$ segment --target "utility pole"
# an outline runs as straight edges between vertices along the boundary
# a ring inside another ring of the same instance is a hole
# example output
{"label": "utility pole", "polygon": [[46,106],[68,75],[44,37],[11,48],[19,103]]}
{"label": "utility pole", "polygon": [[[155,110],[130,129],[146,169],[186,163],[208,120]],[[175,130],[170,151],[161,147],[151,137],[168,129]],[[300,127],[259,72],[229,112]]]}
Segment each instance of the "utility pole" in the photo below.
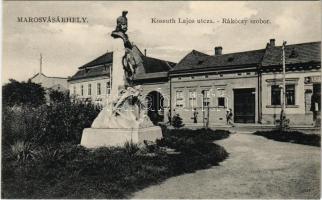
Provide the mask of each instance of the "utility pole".
{"label": "utility pole", "polygon": [[282,81],[283,79],[282,96],[282,101],[281,114],[280,118],[281,122],[281,128],[284,129],[285,125],[285,115],[286,99],[286,85],[285,81],[286,82],[285,78],[286,74],[285,57],[285,51],[286,41],[283,41],[282,50],[282,62],[283,72],[282,76],[283,74],[283,78]]}

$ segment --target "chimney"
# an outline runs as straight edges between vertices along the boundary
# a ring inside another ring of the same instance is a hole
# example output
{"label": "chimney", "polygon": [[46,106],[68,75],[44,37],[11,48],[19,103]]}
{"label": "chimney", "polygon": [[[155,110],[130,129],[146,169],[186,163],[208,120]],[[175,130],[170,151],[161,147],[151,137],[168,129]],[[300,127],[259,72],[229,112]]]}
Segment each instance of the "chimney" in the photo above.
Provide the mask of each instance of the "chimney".
{"label": "chimney", "polygon": [[270,39],[269,44],[270,47],[275,47],[275,39]]}
{"label": "chimney", "polygon": [[144,56],[146,56],[147,50],[148,49],[144,49]]}
{"label": "chimney", "polygon": [[216,47],[215,48],[215,55],[222,55],[222,47],[220,46]]}

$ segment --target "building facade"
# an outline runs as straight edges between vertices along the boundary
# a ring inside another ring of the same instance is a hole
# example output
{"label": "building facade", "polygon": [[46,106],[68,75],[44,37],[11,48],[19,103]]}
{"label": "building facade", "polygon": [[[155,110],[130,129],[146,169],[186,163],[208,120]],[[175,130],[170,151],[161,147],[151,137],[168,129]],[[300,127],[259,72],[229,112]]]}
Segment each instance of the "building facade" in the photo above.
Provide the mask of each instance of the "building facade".
{"label": "building facade", "polygon": [[[146,101],[146,105],[149,109],[148,114],[154,123],[155,122],[164,121],[165,111],[164,107],[170,106],[167,100],[170,96],[170,89],[169,84],[168,71],[176,65],[174,63],[147,56],[141,52],[137,46],[134,46],[133,51],[136,51],[143,61],[142,65],[138,66],[136,70],[135,79],[134,77],[135,84],[142,85],[143,92],[142,95]],[[80,67],[78,71],[69,80],[69,87],[71,96],[77,100],[90,102],[101,105],[106,105],[111,88],[111,79],[118,77],[110,77],[113,60],[112,52],[109,52]]]}
{"label": "building facade", "polygon": [[90,102],[95,104],[104,105],[108,102],[107,101],[111,88],[111,82],[110,78],[112,62],[112,52],[108,52],[80,67],[78,71],[68,80],[69,84],[70,95],[73,99],[85,102]]}
{"label": "building facade", "polygon": [[[313,43],[308,43],[289,45],[285,46],[285,54],[286,72],[285,79],[286,83],[285,98],[285,113],[290,122],[291,125],[299,124],[312,125],[316,122],[314,114],[319,114],[321,110],[321,65],[320,42],[311,42]],[[274,124],[279,120],[283,98],[282,91],[283,82],[282,67],[282,46],[275,46],[274,42],[267,46],[267,47],[261,66],[260,73],[262,93],[262,123]]]}
{"label": "building facade", "polygon": [[196,123],[226,124],[226,118],[227,110],[231,109],[234,113],[234,121],[241,123],[253,123],[258,122],[258,76],[257,71],[264,54],[264,50],[249,51],[229,54],[222,54],[222,47],[216,47],[214,55],[207,55],[194,50],[182,59],[169,73],[171,84],[171,97],[172,112],[180,115],[186,124]]}
{"label": "building facade", "polygon": [[53,90],[64,91],[68,91],[68,83],[67,78],[59,77],[50,77],[40,72],[41,73],[38,73],[31,78],[30,77],[31,82],[33,82],[41,85],[47,90]]}
{"label": "building facade", "polygon": [[[143,54],[135,45],[134,49],[141,57],[144,63],[137,68],[134,80],[135,84],[142,85],[143,95],[145,99],[149,117],[156,123],[161,121],[168,122],[170,117],[179,114],[185,124],[196,124],[222,125],[227,124],[227,112],[233,112],[233,123],[244,123],[277,124],[281,111],[282,93],[281,89],[282,79],[282,46],[275,46],[275,40],[271,39],[264,49],[224,54],[222,47],[216,47],[212,56],[193,50],[176,64],[171,62],[149,57]],[[286,113],[291,125],[314,125],[320,115],[321,103],[321,57],[320,42],[287,45],[285,49],[286,69]],[[81,67],[75,75],[69,79],[70,94],[77,99],[93,101],[104,105],[110,90],[110,78],[112,62],[112,52],[105,54]]]}

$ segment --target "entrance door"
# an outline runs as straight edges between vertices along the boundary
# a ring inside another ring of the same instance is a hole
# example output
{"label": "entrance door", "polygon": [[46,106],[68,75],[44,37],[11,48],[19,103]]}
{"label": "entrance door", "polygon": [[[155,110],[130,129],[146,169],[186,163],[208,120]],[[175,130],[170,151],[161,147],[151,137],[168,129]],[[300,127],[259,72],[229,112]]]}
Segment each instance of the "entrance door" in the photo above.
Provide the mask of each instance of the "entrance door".
{"label": "entrance door", "polygon": [[152,122],[156,125],[159,123],[157,122],[162,122],[164,119],[164,100],[163,95],[156,91],[153,91],[149,93],[146,98],[147,102],[147,110],[148,108],[147,114]]}
{"label": "entrance door", "polygon": [[248,89],[234,89],[234,122],[237,123],[255,123],[255,90],[254,88],[250,88]]}

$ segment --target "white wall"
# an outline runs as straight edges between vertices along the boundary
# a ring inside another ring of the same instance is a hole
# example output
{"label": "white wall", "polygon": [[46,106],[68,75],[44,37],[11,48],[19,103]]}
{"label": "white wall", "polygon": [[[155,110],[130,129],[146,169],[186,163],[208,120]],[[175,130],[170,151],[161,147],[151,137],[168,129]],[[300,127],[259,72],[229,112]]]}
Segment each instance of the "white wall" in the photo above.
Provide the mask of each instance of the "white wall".
{"label": "white wall", "polygon": [[57,85],[60,85],[61,89],[64,90],[68,90],[68,85],[67,78],[52,77],[48,77],[42,74],[38,74],[38,75],[31,79],[32,82],[40,84],[45,88],[50,88]]}
{"label": "white wall", "polygon": [[[104,76],[101,77],[89,78],[78,80],[74,80],[69,82],[69,86],[70,94],[71,96],[76,98],[77,99],[81,99],[90,98],[94,104],[95,103],[96,103],[104,105],[106,104],[107,97],[108,97],[106,84],[110,81],[108,77]],[[99,82],[101,85],[101,93],[100,95],[98,94],[97,85]],[[91,84],[91,93],[89,96],[88,91],[88,85]],[[83,84],[83,96],[81,93],[81,87]],[[76,89],[76,91],[74,91],[74,86]],[[101,101],[98,100],[101,99]]]}
{"label": "white wall", "polygon": [[[305,103],[304,99],[305,89],[304,79],[305,77],[314,76],[321,76],[320,72],[319,71],[311,72],[313,71],[302,72],[290,72],[286,74],[286,80],[289,79],[293,79],[293,80],[297,79],[295,86],[295,106],[286,107],[285,112],[287,114],[305,114]],[[265,114],[269,114],[280,113],[282,108],[278,107],[271,107],[271,86],[268,82],[267,80],[276,79],[282,79],[282,74],[280,73],[272,73],[268,74],[263,74],[262,77],[262,113]]]}

